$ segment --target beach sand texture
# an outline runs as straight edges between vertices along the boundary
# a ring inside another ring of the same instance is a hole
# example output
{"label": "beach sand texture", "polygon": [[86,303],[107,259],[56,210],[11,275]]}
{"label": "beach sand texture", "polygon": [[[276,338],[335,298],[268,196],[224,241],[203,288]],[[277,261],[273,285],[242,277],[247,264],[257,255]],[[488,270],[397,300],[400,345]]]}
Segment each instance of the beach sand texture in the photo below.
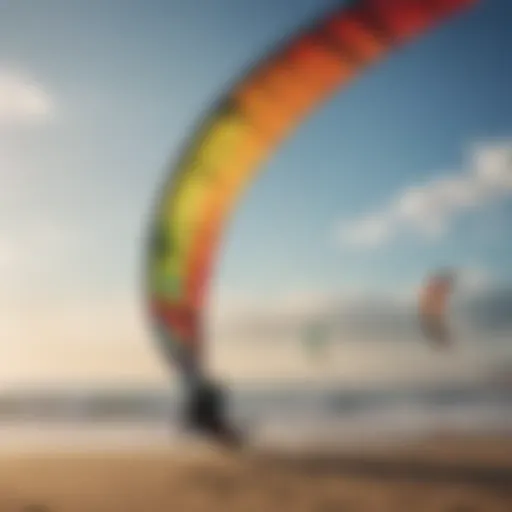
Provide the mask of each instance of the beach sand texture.
{"label": "beach sand texture", "polygon": [[220,452],[212,448],[193,451],[147,450],[120,453],[44,454],[7,455],[0,460],[0,512],[192,512],[197,511],[362,512],[512,512],[512,439],[439,438],[416,444],[351,450],[337,453],[314,451],[298,454],[284,454],[249,451],[241,455]]}

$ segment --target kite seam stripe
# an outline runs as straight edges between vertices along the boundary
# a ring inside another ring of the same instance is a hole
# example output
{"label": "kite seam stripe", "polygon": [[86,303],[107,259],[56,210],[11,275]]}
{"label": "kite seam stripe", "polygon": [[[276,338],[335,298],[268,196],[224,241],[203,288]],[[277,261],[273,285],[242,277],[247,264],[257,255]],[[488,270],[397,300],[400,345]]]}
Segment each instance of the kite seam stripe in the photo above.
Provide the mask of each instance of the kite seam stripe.
{"label": "kite seam stripe", "polygon": [[360,19],[366,23],[366,27],[370,29],[371,34],[377,38],[381,42],[388,45],[393,43],[396,39],[395,35],[388,25],[384,22],[384,18],[376,13],[372,13],[372,3],[366,2],[359,12]]}
{"label": "kite seam stripe", "polygon": [[338,41],[327,29],[327,22],[322,25],[320,30],[313,35],[317,36],[324,43],[325,47],[329,49],[340,61],[348,60],[351,65],[356,66],[360,66],[364,61],[355,48],[349,45],[345,42]]}

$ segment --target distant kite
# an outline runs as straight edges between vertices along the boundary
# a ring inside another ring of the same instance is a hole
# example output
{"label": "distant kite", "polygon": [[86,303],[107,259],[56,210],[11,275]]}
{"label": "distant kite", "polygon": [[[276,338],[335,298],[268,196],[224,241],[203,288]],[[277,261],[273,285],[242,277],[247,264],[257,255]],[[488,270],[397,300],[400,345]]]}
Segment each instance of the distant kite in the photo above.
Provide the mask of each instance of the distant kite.
{"label": "distant kite", "polygon": [[419,306],[419,313],[421,325],[425,334],[436,346],[447,347],[452,343],[452,339],[446,316],[447,314],[448,301],[453,291],[455,280],[455,276],[452,272],[446,271],[437,274],[429,278],[425,286],[420,293]]}

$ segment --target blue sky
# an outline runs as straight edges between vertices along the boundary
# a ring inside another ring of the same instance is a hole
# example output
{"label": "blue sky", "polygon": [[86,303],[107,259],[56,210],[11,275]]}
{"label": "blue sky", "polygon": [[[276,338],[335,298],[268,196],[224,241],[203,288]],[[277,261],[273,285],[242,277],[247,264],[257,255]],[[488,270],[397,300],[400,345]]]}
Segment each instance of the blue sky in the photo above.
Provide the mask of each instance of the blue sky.
{"label": "blue sky", "polygon": [[[85,329],[72,326],[108,316],[104,308],[113,307],[123,318],[136,309],[140,294],[142,241],[152,203],[166,166],[205,110],[251,62],[255,62],[280,39],[339,2],[324,0],[164,0],[158,1],[0,0],[0,90],[17,97],[17,108],[0,105],[1,253],[4,285],[0,303],[5,312],[3,331],[31,338],[23,329],[27,311],[38,317],[49,338],[60,332],[63,340]],[[512,204],[505,185],[482,191],[479,182],[471,181],[474,156],[486,151],[506,153],[512,148],[512,71],[507,50],[512,46],[512,4],[507,0],[483,0],[476,7],[391,56],[315,112],[280,149],[244,197],[228,230],[213,288],[213,300],[225,304],[231,296],[264,301],[295,293],[337,293],[378,290],[391,294],[415,285],[440,264],[468,268],[511,282],[512,239],[507,236]],[[384,229],[397,236],[357,246],[341,239],[343,225],[361,226],[360,218],[384,219],[411,186],[423,187],[423,207],[439,208],[441,232],[429,238],[406,214],[396,220],[391,213]],[[440,207],[435,201],[444,190],[439,179],[462,176],[455,186],[472,194],[467,207],[454,207],[451,194]],[[132,320],[109,320],[108,336],[118,339],[132,332]],[[140,340],[145,330],[136,313],[132,336]],[[62,305],[73,309],[67,317],[70,328],[62,330]],[[510,169],[503,163],[500,177],[506,181]]]}

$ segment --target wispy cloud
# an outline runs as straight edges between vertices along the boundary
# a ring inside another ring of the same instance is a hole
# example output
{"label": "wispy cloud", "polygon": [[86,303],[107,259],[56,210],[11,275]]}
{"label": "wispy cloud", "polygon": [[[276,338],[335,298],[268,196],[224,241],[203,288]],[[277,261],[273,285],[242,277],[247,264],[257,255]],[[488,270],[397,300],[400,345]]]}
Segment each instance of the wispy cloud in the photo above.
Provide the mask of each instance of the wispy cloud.
{"label": "wispy cloud", "polygon": [[23,73],[6,69],[0,69],[0,125],[8,125],[22,123],[29,123],[38,122],[47,119],[53,115],[55,107],[54,103],[48,92],[39,84],[27,75]]}
{"label": "wispy cloud", "polygon": [[467,267],[462,269],[458,269],[457,274],[457,288],[462,291],[465,295],[477,295],[496,288],[497,284],[497,280],[495,276],[493,276],[489,270],[483,267],[475,266],[471,267]]}
{"label": "wispy cloud", "polygon": [[[221,376],[236,379],[250,378],[333,381],[357,385],[363,385],[386,381],[416,383],[424,382],[437,383],[463,380],[472,381],[485,377],[490,367],[500,358],[511,354],[509,345],[502,342],[510,336],[512,325],[510,319],[512,288],[497,289],[486,271],[475,268],[467,268],[460,271],[461,287],[455,292],[449,318],[457,343],[456,350],[447,354],[431,350],[420,328],[417,317],[418,295],[423,281],[411,284],[408,292],[391,293],[348,293],[335,296],[316,292],[310,293],[303,291],[265,301],[245,300],[239,294],[233,295],[234,305],[226,295],[224,314],[212,320],[208,340],[212,366]],[[317,365],[304,345],[307,325],[320,320],[326,322],[326,353],[328,357]]]}
{"label": "wispy cloud", "polygon": [[270,335],[298,335],[311,321],[324,320],[350,331],[353,335],[353,327],[371,323],[376,316],[382,317],[383,310],[391,315],[394,311],[401,311],[412,304],[412,294],[398,293],[391,295],[366,292],[346,292],[342,294],[330,294],[318,292],[299,291],[260,301],[245,301],[238,297],[236,304],[226,301],[214,319],[216,325],[220,330],[225,329],[229,331],[251,336]]}
{"label": "wispy cloud", "polygon": [[[219,333],[236,334],[240,339],[269,338],[273,343],[281,337],[294,337],[299,340],[305,331],[305,327],[316,321],[325,322],[336,335],[344,339],[357,340],[365,343],[377,340],[411,339],[423,336],[417,320],[418,298],[425,282],[425,275],[406,287],[387,291],[347,291],[337,294],[299,291],[265,301],[245,300],[238,294],[235,300],[220,300],[222,305],[211,319],[212,324]],[[512,292],[512,287],[505,285],[505,292],[487,268],[470,265],[456,269],[457,280],[452,299],[452,313],[462,327],[480,327],[487,329],[488,325],[480,324],[471,316],[476,303],[483,308],[509,312],[508,306]],[[507,326],[512,327],[512,322],[509,318]]]}
{"label": "wispy cloud", "polygon": [[407,188],[401,192],[386,206],[367,215],[347,221],[343,221],[336,231],[336,237],[343,245],[366,248],[373,247],[390,242],[399,235],[407,232],[429,237],[438,237],[446,233],[456,216],[465,212],[479,208],[512,195],[512,141],[476,145],[474,149],[468,171],[453,173],[425,184]]}

